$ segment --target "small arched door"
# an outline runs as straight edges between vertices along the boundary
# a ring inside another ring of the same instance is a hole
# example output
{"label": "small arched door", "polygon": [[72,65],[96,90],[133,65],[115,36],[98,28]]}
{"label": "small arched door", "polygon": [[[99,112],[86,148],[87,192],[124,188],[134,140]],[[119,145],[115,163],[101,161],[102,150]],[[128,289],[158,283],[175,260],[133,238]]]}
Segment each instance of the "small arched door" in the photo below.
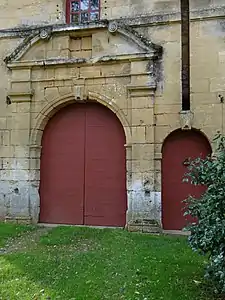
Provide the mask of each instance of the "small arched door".
{"label": "small arched door", "polygon": [[58,112],[48,123],[44,131],[42,140],[40,194],[40,222],[47,223],[111,226],[124,226],[126,222],[126,211],[127,207],[126,190],[126,176],[125,137],[124,131],[122,126],[115,114],[105,107],[96,103],[89,103],[87,104],[75,104],[67,106]]}
{"label": "small arched door", "polygon": [[163,229],[168,230],[182,230],[187,224],[187,219],[183,216],[184,212],[184,204],[182,201],[190,195],[198,197],[204,192],[205,188],[204,186],[194,186],[189,183],[183,182],[184,175],[187,171],[187,167],[184,162],[189,158],[205,157],[212,152],[208,141],[200,132],[192,130],[188,131],[177,130],[170,134],[166,139],[163,146],[162,157],[162,217]]}

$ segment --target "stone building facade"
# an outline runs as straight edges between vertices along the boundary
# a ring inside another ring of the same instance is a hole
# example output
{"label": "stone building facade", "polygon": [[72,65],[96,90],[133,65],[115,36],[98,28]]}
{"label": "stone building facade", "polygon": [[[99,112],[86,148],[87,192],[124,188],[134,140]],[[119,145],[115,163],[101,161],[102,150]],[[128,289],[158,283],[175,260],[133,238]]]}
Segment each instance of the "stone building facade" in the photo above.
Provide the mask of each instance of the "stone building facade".
{"label": "stone building facade", "polygon": [[[212,139],[217,131],[224,132],[225,61],[225,6],[222,0],[191,0],[191,111],[183,113],[181,109],[181,88],[180,77],[181,61],[179,0],[163,0],[100,0],[99,19],[88,22],[71,23],[69,13],[70,5],[64,0],[49,1],[45,0],[19,1],[7,0],[0,4],[0,72],[1,76],[0,89],[0,217],[4,220],[23,222],[38,222],[41,208],[40,185],[40,169],[43,132],[50,119],[64,107],[70,104],[96,102],[110,110],[123,126],[126,141],[124,145],[126,153],[126,195],[127,207],[125,224],[131,230],[149,231],[164,227],[169,229],[180,229],[177,227],[163,226],[163,203],[167,201],[162,194],[162,182],[168,179],[162,176],[163,145],[172,132],[196,132],[213,147]],[[169,185],[175,195],[182,187],[175,186]],[[176,219],[176,213],[169,212],[170,217]]]}

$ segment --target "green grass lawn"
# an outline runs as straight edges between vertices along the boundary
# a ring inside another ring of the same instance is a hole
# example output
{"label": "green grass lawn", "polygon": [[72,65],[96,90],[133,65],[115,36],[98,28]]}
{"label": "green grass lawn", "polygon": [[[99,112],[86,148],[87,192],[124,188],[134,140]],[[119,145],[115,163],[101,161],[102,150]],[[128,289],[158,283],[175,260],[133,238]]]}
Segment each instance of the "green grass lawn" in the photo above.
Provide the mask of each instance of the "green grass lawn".
{"label": "green grass lawn", "polygon": [[37,227],[34,226],[20,225],[11,224],[7,223],[0,223],[0,248],[5,243],[7,239],[17,236],[21,236],[20,235],[33,230]]}
{"label": "green grass lawn", "polygon": [[123,299],[128,300],[190,300],[213,299],[205,293],[201,283],[203,275],[204,259],[191,251],[187,245],[185,237],[153,236],[145,234],[129,233],[123,230],[105,229],[96,229],[72,227],[58,227],[50,230],[42,229],[36,229],[0,224],[0,243],[4,242],[8,232],[9,238],[22,232],[22,236],[8,242],[4,252],[0,257],[0,300],[7,300],[42,300],[46,299],[79,300],[102,300],[106,299],[115,300]]}

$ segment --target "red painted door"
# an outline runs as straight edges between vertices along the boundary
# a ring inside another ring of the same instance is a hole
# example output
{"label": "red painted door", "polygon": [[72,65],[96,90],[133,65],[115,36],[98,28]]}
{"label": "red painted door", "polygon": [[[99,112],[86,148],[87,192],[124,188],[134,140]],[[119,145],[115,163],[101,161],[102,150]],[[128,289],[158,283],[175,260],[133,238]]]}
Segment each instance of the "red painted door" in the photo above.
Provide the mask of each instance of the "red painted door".
{"label": "red painted door", "polygon": [[86,123],[85,172],[85,224],[92,225],[119,226],[124,226],[126,217],[126,180],[125,149],[125,137],[123,129],[121,125],[111,111],[103,106],[95,105],[88,105],[86,111],[87,115],[86,119]]}
{"label": "red painted door", "polygon": [[40,222],[51,223],[77,224],[109,226],[125,226],[126,212],[126,193],[125,138],[124,132],[122,126],[116,116],[108,109],[98,104],[90,103],[88,104],[77,104],[71,105],[63,109],[50,120],[44,132],[42,143],[40,197]]}
{"label": "red painted door", "polygon": [[200,133],[196,131],[174,131],[166,140],[163,147],[162,157],[162,218],[163,228],[166,230],[182,230],[187,224],[187,217],[183,217],[184,211],[184,204],[182,201],[190,195],[198,197],[204,192],[205,188],[204,186],[195,186],[182,181],[185,173],[187,172],[187,167],[183,162],[188,158],[206,157],[211,152],[211,148],[206,138]]}
{"label": "red painted door", "polygon": [[40,222],[47,223],[72,224],[83,224],[83,214],[84,182],[84,155],[85,133],[85,107],[81,105],[77,106],[70,106],[63,109],[56,114],[48,123],[44,131],[42,142],[41,167],[40,196]]}

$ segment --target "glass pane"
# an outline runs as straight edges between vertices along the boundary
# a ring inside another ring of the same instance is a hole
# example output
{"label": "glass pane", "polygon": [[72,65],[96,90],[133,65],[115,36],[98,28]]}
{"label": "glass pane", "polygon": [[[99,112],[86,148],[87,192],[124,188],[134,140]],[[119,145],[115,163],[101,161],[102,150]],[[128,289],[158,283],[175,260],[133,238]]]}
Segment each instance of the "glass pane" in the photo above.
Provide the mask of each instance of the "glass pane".
{"label": "glass pane", "polygon": [[98,10],[99,8],[99,0],[90,0],[91,11],[92,10]]}
{"label": "glass pane", "polygon": [[81,0],[81,10],[84,11],[89,9],[89,0]]}
{"label": "glass pane", "polygon": [[85,22],[89,21],[89,16],[87,12],[83,13],[81,13],[81,22]]}
{"label": "glass pane", "polygon": [[71,17],[71,23],[79,23],[79,14],[72,14]]}
{"label": "glass pane", "polygon": [[99,13],[97,12],[91,12],[90,15],[90,20],[93,21],[99,20]]}
{"label": "glass pane", "polygon": [[71,12],[78,12],[80,10],[79,5],[79,1],[72,1],[71,4]]}

